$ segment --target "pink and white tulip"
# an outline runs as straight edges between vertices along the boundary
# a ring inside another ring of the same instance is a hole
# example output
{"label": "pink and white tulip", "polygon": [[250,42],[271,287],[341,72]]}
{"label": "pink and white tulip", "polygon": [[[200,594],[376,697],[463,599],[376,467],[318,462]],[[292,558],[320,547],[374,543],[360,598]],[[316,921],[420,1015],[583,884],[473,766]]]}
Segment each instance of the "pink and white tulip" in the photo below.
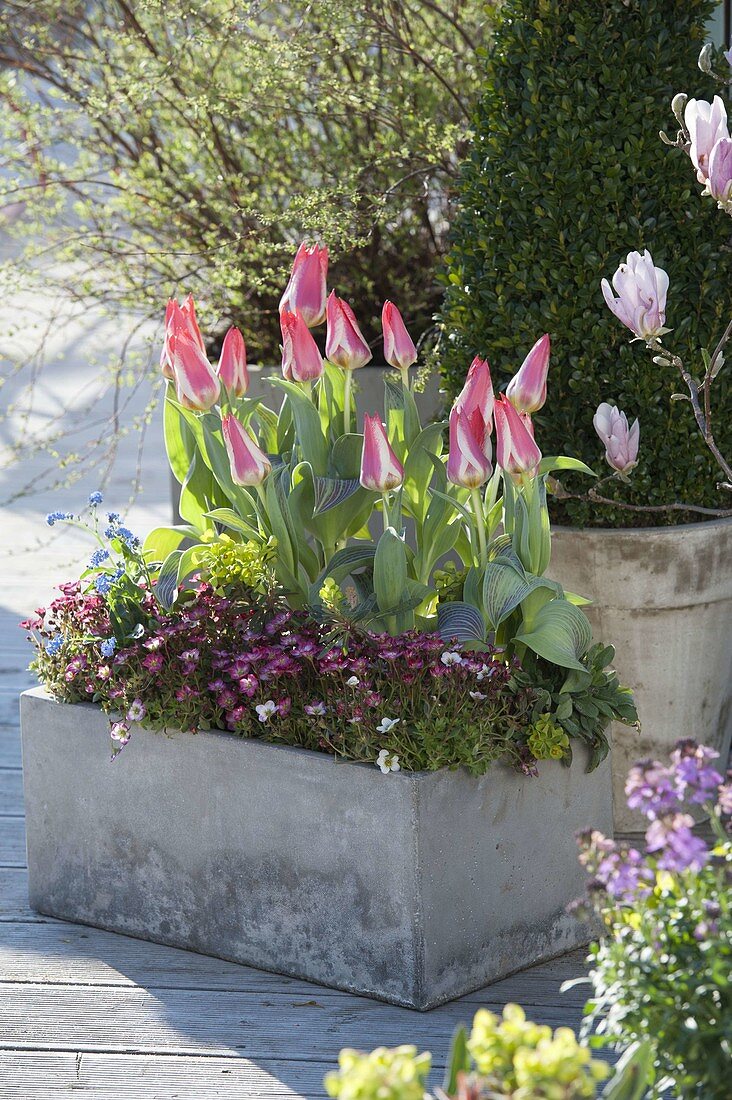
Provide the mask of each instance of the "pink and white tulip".
{"label": "pink and white tulip", "polygon": [[726,109],[723,100],[716,95],[711,103],[704,100],[691,99],[687,102],[684,115],[684,122],[690,136],[690,143],[689,155],[694,166],[697,170],[697,180],[703,184],[707,180],[709,172],[709,162],[712,150],[718,141],[723,138],[729,138]]}
{"label": "pink and white tulip", "polygon": [[310,382],[321,377],[324,367],[323,360],[315,340],[299,310],[295,313],[285,310],[279,315],[282,335],[282,373],[286,379],[301,382]]}
{"label": "pink and white tulip", "polygon": [[389,443],[381,418],[377,415],[365,415],[364,422],[364,439],[360,475],[360,481],[363,488],[383,494],[399,487],[403,482],[404,470]]}
{"label": "pink and white tulip", "polygon": [[166,309],[164,342],[160,358],[160,364],[163,375],[170,380],[174,380],[173,367],[173,357],[176,336],[182,332],[187,333],[205,354],[205,345],[196,318],[194,299],[189,294],[182,306],[174,299],[169,299]]}
{"label": "pink and white tulip", "polygon": [[490,434],[483,429],[476,435],[468,415],[456,404],[451,411],[449,421],[449,451],[447,465],[447,478],[451,483],[470,489],[477,488],[486,482],[492,473],[492,451]]}
{"label": "pink and white tulip", "polygon": [[310,328],[317,326],[325,319],[327,293],[328,247],[318,245],[308,246],[303,242],[299,246],[288,283],[279,305],[280,314],[285,311],[293,313],[300,312],[306,325]]}
{"label": "pink and white tulip", "polygon": [[629,429],[626,414],[608,403],[603,402],[598,407],[593,419],[593,425],[597,434],[605,447],[605,456],[608,463],[612,468],[622,474],[626,474],[636,465],[639,446],[639,422],[637,418]]}
{"label": "pink and white tulip", "polygon": [[711,153],[709,163],[709,172],[707,182],[707,189],[712,197],[716,199],[720,206],[726,209],[732,206],[732,138],[722,138],[716,144]]}
{"label": "pink and white tulip", "polygon": [[327,318],[326,359],[345,370],[350,371],[362,367],[372,359],[372,353],[361,332],[352,309],[344,300],[337,297],[333,290],[327,300],[326,314]]}
{"label": "pink and white tulip", "polygon": [[505,395],[501,394],[496,400],[494,410],[496,430],[496,461],[503,470],[514,478],[525,474],[533,475],[541,461],[541,453],[530,431],[517,411]]}
{"label": "pink and white tulip", "polygon": [[222,417],[222,433],[229,460],[232,480],[239,486],[259,486],[271,471],[271,461],[261,450],[247,430],[235,416],[230,414]]}
{"label": "pink and white tulip", "polygon": [[520,413],[530,415],[542,408],[545,403],[547,394],[547,378],[551,348],[549,334],[544,334],[534,345],[526,357],[519,370],[507,385],[506,394],[514,407]]}
{"label": "pink and white tulip", "polygon": [[384,343],[384,356],[387,363],[391,366],[405,372],[416,360],[418,356],[417,350],[407,330],[399,310],[391,301],[385,301],[382,310],[382,323]]}
{"label": "pink and white tulip", "polygon": [[[474,436],[479,442],[481,447],[486,448],[486,438],[491,434],[494,405],[494,395],[489,365],[487,361],[476,356],[473,360],[467,374],[464,386],[455,401],[455,407],[468,419]],[[488,439],[486,452],[490,458],[490,440]]]}
{"label": "pink and white tulip", "polygon": [[646,340],[664,334],[666,298],[669,284],[668,274],[662,269],[654,266],[650,253],[646,249],[642,254],[638,252],[629,253],[626,262],[620,264],[612,279],[612,284],[618,296],[614,296],[606,278],[601,281],[602,292],[608,308],[639,338]]}
{"label": "pink and white tulip", "polygon": [[243,397],[249,389],[249,379],[246,358],[246,349],[243,337],[238,328],[232,326],[226,333],[222,346],[217,372],[220,381],[230,393],[237,397]]}
{"label": "pink and white tulip", "polygon": [[191,335],[189,331],[177,331],[172,346],[173,361],[172,363],[178,401],[186,407],[198,411],[205,411],[211,408],[220,397],[220,382],[205,353]]}

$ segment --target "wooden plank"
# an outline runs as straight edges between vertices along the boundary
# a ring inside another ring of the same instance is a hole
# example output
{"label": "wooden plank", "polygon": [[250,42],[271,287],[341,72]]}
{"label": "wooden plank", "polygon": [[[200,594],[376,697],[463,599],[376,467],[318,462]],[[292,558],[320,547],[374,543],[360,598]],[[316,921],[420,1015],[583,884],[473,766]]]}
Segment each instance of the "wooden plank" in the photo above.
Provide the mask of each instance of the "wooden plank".
{"label": "wooden plank", "polygon": [[[316,988],[306,1000],[287,991],[279,994],[202,991],[62,985],[49,986],[3,983],[0,998],[0,1049],[57,1050],[153,1054],[166,1053],[224,1055],[240,1054],[249,1058],[293,1058],[309,1061],[331,1061],[344,1045],[365,1049],[413,1041],[433,1052],[437,1065],[442,1064],[455,1025],[471,1020],[476,1005],[461,1000],[424,1014]],[[534,1019],[552,1026],[579,1026],[580,1012],[572,1005],[537,1007],[531,1012]],[[504,1002],[485,1001],[486,1006],[500,1009]]]}
{"label": "wooden plank", "polygon": [[25,835],[24,818],[0,816],[0,867],[26,867]]}
{"label": "wooden plank", "polygon": [[[44,926],[20,924],[8,925],[0,931],[0,979],[11,982],[121,986],[142,985],[149,990],[160,988],[201,989],[235,992],[285,992],[304,997],[326,993],[309,983],[287,978],[186,951],[165,947],[83,926],[54,921]],[[524,1006],[543,1005],[553,1002],[581,1007],[587,994],[573,991],[564,996],[559,993],[561,981],[584,974],[582,958],[575,955],[560,969],[552,963],[530,969],[464,998],[465,1003],[482,1003],[487,996],[492,1000],[519,1000]]]}
{"label": "wooden plank", "polygon": [[20,733],[17,722],[14,726],[0,723],[0,767],[21,768],[21,752]]}
{"label": "wooden plank", "polygon": [[265,1097],[275,1100],[313,1100],[326,1096],[321,1084],[324,1073],[335,1067],[333,1062],[325,1063],[263,1059],[255,1063],[243,1058],[216,1058],[165,1056],[132,1056],[103,1054],[42,1052],[0,1051],[0,1100],[58,1100],[59,1096],[80,1096],[87,1100],[261,1100]]}
{"label": "wooden plank", "polygon": [[22,770],[0,767],[0,815],[9,815],[22,816],[24,812],[22,782]]}
{"label": "wooden plank", "polygon": [[[0,868],[0,924],[6,922],[44,923],[54,919],[40,915],[31,910],[28,904],[28,889],[27,870],[23,868]],[[0,929],[0,938],[3,930]]]}

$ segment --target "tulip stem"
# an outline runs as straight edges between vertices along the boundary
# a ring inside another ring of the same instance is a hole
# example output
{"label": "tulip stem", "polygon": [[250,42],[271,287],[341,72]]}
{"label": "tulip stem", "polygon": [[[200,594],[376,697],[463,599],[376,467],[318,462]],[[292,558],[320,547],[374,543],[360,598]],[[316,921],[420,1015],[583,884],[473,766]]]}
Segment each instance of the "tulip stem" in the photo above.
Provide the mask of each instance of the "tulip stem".
{"label": "tulip stem", "polygon": [[344,384],[344,433],[349,435],[351,423],[351,398],[352,372],[346,369]]}
{"label": "tulip stem", "polygon": [[409,368],[405,368],[401,370],[402,385],[403,384],[405,390],[410,390],[409,375]]}
{"label": "tulip stem", "polygon": [[475,516],[479,547],[480,559],[481,566],[485,567],[488,561],[486,536],[485,527],[485,517],[480,490],[473,487],[470,491],[473,510]]}
{"label": "tulip stem", "polygon": [[385,532],[391,524],[389,510],[389,502],[388,493],[382,493],[383,517],[383,526]]}

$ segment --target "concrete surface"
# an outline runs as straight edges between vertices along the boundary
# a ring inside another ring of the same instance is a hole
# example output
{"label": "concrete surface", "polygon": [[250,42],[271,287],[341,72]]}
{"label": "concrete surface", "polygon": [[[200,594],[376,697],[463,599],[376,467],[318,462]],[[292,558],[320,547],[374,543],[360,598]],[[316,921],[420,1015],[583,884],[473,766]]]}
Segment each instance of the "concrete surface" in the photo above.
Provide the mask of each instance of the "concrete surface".
{"label": "concrete surface", "polygon": [[609,769],[602,767],[591,775],[544,761],[537,780],[498,765],[477,780],[462,772],[381,774],[374,766],[339,763],[331,756],[215,733],[161,735],[139,729],[111,767],[108,721],[94,705],[58,705],[39,689],[23,694],[21,712],[31,906],[42,913],[221,957],[420,1009],[429,1008],[536,962],[555,957],[589,940],[588,930],[566,915],[564,907],[584,890],[584,874],[578,865],[574,833],[589,823],[607,830],[610,825]]}

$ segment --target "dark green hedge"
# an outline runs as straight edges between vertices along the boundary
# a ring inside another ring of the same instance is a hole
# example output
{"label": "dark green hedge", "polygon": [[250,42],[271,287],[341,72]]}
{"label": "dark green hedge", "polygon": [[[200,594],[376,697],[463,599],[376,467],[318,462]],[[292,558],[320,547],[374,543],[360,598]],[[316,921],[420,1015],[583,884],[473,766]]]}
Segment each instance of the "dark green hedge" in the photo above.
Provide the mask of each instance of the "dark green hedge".
{"label": "dark green hedge", "polygon": [[[535,421],[542,451],[576,454],[599,472],[607,472],[591,418],[600,400],[616,403],[641,424],[641,454],[630,487],[615,483],[606,494],[638,504],[661,504],[677,500],[717,507],[727,503],[715,486],[718,474],[699,437],[688,404],[668,399],[684,386],[673,372],[656,367],[642,344],[629,344],[630,335],[604,306],[599,284],[631,250],[647,248],[671,277],[667,312],[668,344],[690,363],[699,361],[698,348],[720,336],[720,319],[731,311],[732,223],[709,199],[701,200],[689,159],[659,142],[658,129],[676,130],[669,102],[677,90],[708,100],[717,89],[696,63],[714,0],[506,0],[485,71],[486,89],[476,117],[472,150],[463,170],[443,314],[443,368],[449,391],[457,391],[473,354],[488,355],[498,384],[503,385],[541,332],[550,331],[553,347],[548,402]],[[580,525],[633,526],[692,521],[691,513],[652,515],[570,501],[553,509],[557,519]],[[732,450],[732,405],[728,373],[718,379],[715,424],[718,440]],[[565,478],[566,487],[582,490],[581,480]]]}

